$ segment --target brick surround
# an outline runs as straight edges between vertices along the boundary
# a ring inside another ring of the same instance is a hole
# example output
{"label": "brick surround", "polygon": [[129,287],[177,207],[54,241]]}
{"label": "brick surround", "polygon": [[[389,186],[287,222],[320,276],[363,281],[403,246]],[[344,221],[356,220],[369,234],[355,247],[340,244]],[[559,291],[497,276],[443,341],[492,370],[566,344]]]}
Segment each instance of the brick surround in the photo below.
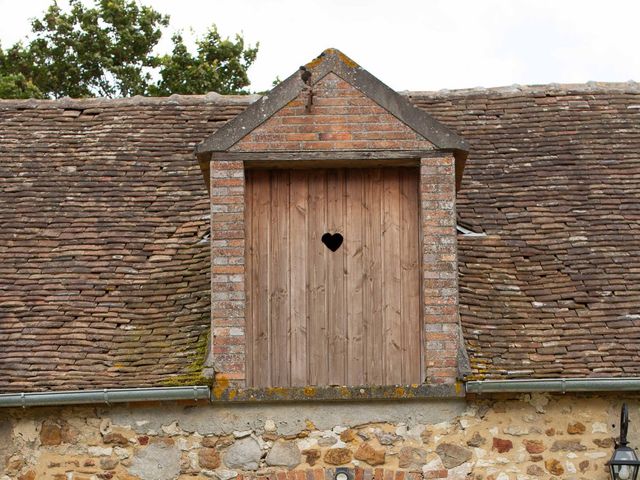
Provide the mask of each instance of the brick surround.
{"label": "brick surround", "polygon": [[[424,158],[414,160],[420,165],[420,186],[422,207],[423,283],[424,363],[427,383],[454,383],[457,376],[457,357],[459,337],[455,211],[455,160],[453,154],[435,151],[432,144],[340,77],[331,73],[314,85],[312,92],[305,90],[261,125],[245,136],[229,150],[238,153],[290,151],[308,152],[364,150],[398,151],[415,150],[424,151]],[[245,284],[244,165],[242,161],[212,160],[210,167],[212,266],[212,321],[214,366],[218,380],[242,387],[245,381]],[[311,107],[306,107],[310,94],[312,99]]]}
{"label": "brick surround", "polygon": [[[420,192],[421,190],[423,285],[424,361],[427,383],[453,383],[457,376],[457,357],[459,342],[456,227],[454,178],[455,172],[454,157],[448,153],[420,159]],[[243,387],[245,378],[245,304],[244,261],[245,249],[244,208],[244,163],[237,161],[215,161],[211,170],[211,222],[212,294],[211,301],[214,369],[226,379]]]}

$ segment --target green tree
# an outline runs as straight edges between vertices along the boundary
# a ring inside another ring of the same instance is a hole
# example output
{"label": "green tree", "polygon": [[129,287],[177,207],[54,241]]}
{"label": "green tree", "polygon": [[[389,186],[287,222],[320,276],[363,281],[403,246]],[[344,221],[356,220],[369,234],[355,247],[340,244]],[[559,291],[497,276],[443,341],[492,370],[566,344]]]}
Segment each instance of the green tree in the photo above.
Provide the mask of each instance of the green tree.
{"label": "green tree", "polygon": [[240,35],[236,35],[235,42],[228,39],[222,39],[214,25],[204,36],[196,41],[196,54],[192,55],[185,46],[182,34],[177,34],[172,37],[174,46],[172,54],[161,57],[161,80],[155,85],[150,87],[150,93],[154,95],[168,95],[172,93],[189,94],[195,94],[213,91],[223,94],[246,93],[243,89],[249,85],[247,70],[256,58],[258,47],[245,49],[244,40]]}
{"label": "green tree", "polygon": [[246,71],[256,58],[257,48],[245,47],[243,37],[236,35],[235,41],[221,38],[214,25],[202,39],[197,39],[197,50],[194,55],[187,49],[180,34],[173,37],[173,52],[168,55],[155,56],[153,52],[169,22],[169,18],[150,7],[140,5],[133,0],[95,0],[91,6],[78,0],[68,0],[68,9],[63,10],[55,0],[42,17],[32,21],[32,34],[26,43],[18,43],[6,50],[0,49],[0,98],[117,96],[146,95],[166,95],[174,93],[204,93],[213,90],[223,93],[248,93],[244,90],[249,84]]}

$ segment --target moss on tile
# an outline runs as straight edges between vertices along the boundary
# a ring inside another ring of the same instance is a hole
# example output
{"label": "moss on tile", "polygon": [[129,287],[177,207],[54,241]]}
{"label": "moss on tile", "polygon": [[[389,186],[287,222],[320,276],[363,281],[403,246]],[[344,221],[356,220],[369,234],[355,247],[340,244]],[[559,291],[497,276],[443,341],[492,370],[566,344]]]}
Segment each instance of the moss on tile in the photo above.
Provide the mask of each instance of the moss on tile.
{"label": "moss on tile", "polygon": [[199,337],[194,350],[191,356],[191,361],[185,370],[185,373],[171,377],[162,383],[166,386],[184,386],[203,385],[212,386],[213,380],[204,375],[204,369],[207,356],[209,341],[209,332],[203,332]]}

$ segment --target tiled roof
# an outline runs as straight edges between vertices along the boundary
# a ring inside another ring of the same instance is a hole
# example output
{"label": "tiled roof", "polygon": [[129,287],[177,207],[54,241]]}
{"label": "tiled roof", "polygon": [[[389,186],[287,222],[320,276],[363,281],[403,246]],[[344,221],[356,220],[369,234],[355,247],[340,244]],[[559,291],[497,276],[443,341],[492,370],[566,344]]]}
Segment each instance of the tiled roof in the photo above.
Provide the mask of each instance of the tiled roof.
{"label": "tiled roof", "polygon": [[631,83],[550,86],[411,95],[413,101],[462,135],[472,145],[457,203],[461,223],[475,231],[487,233],[485,237],[459,237],[460,309],[465,338],[475,378],[569,377],[574,376],[637,376],[640,372],[640,85]]}
{"label": "tiled roof", "polygon": [[202,357],[209,324],[210,285],[209,220],[207,192],[193,152],[196,143],[245,108],[250,99],[213,96],[184,98],[34,102],[0,101],[0,392],[29,390],[161,385],[172,382],[189,382],[188,376],[194,373],[193,362]]}
{"label": "tiled roof", "polygon": [[[193,153],[195,145],[247,106],[254,98],[209,96],[156,99],[28,101],[0,101],[0,392],[31,390],[160,385],[188,381],[195,372],[209,325],[209,272],[208,205],[205,187]],[[640,88],[636,84],[517,88],[408,94],[413,102],[459,133],[472,146],[457,204],[462,225],[487,234],[483,237],[459,237],[461,317],[475,378],[610,375],[636,375],[640,368]]]}

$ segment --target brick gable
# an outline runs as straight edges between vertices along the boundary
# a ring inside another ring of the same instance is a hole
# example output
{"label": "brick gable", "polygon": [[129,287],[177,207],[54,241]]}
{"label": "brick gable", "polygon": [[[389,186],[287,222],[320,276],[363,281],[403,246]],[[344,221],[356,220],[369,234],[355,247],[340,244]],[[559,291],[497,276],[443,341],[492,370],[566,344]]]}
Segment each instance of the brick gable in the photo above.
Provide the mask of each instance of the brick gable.
{"label": "brick gable", "polygon": [[267,120],[240,140],[230,149],[237,152],[276,151],[376,150],[432,150],[434,145],[353,86],[334,73],[329,73],[310,88],[303,91]]}

